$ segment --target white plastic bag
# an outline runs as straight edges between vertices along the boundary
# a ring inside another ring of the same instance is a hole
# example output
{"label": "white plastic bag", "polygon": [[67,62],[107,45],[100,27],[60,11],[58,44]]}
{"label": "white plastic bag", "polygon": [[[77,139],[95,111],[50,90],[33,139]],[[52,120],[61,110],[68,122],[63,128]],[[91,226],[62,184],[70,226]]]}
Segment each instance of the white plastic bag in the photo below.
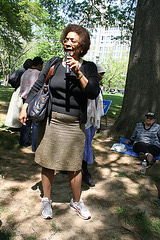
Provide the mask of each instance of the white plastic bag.
{"label": "white plastic bag", "polygon": [[121,143],[114,143],[112,147],[111,146],[111,150],[119,152],[126,152],[127,150],[125,145]]}

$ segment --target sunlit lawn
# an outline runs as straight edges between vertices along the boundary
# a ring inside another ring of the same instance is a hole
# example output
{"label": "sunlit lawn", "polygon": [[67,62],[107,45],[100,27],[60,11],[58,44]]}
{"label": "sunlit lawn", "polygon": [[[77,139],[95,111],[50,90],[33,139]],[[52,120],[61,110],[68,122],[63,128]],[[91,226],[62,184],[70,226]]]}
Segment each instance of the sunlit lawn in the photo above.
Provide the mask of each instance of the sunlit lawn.
{"label": "sunlit lawn", "polygon": [[109,109],[107,113],[107,117],[111,117],[112,118],[117,119],[117,118],[120,113],[122,105],[123,99],[123,95],[118,93],[114,94],[107,94],[103,93],[103,96],[104,100],[111,100],[112,102]]}
{"label": "sunlit lawn", "polygon": [[6,86],[8,87],[0,86],[0,104],[5,103],[3,102],[8,103],[9,103],[11,97],[14,90],[14,88],[10,87]]}
{"label": "sunlit lawn", "polygon": [[[123,98],[123,95],[121,94],[115,93],[117,94],[107,94],[103,93],[103,96],[104,100],[111,100],[112,102],[109,109],[107,113],[107,117],[111,117],[112,118],[117,119],[118,116],[121,110]],[[15,90],[11,87],[8,87],[0,86],[0,107],[1,111],[3,110],[7,111],[7,108],[13,92]]]}

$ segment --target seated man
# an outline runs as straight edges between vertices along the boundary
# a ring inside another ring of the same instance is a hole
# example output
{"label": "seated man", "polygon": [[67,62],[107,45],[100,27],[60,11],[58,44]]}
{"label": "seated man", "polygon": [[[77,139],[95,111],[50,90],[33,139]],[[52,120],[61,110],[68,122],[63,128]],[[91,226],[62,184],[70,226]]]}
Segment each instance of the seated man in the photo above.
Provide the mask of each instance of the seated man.
{"label": "seated man", "polygon": [[146,159],[148,164],[153,164],[155,161],[154,157],[160,154],[160,125],[156,123],[155,122],[155,114],[150,112],[145,115],[145,118],[146,116],[145,122],[137,123],[133,133],[129,141],[123,142],[126,144],[134,143],[133,144],[133,149],[139,156],[142,161],[145,159]]}

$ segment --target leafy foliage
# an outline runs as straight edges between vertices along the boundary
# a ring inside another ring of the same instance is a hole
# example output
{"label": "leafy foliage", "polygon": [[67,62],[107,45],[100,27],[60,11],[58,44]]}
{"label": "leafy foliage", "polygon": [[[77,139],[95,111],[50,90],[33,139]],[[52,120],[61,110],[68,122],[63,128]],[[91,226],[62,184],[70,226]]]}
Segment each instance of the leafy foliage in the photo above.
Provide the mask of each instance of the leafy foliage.
{"label": "leafy foliage", "polygon": [[1,22],[0,29],[0,45],[6,48],[9,55],[10,54],[14,55],[14,53],[17,49],[21,48],[22,43],[22,39],[28,41],[30,41],[33,36],[32,27],[33,23],[37,25],[41,25],[43,21],[47,18],[47,13],[41,8],[40,3],[36,0],[37,1],[20,0],[22,1],[16,0],[0,0],[0,24]]}
{"label": "leafy foliage", "polygon": [[30,40],[31,35],[32,37],[31,23],[24,18],[23,17],[25,16],[22,16],[21,12],[24,11],[23,6],[18,5],[18,1],[6,0],[7,1],[1,0],[0,3],[0,45],[7,48],[10,54],[12,52],[13,48],[18,47],[20,47],[20,41],[16,41],[20,36],[27,40]]}
{"label": "leafy foliage", "polygon": [[[64,24],[63,18],[60,17],[60,11],[58,7],[58,0],[56,4],[53,4],[53,1],[49,1],[27,0],[5,0],[0,0],[0,24],[1,22],[0,31],[0,43],[1,49],[0,53],[1,63],[1,71],[3,71],[3,79],[7,84],[7,76],[10,71],[14,71],[16,66],[16,68],[22,66],[24,60],[23,55],[27,56],[26,53],[32,48],[34,48],[33,44],[28,44],[34,37],[39,43],[38,38],[40,39],[40,35],[38,36],[36,38],[37,33],[37,29],[42,32],[45,27],[49,29],[50,45],[51,39],[56,49],[57,46],[53,40],[58,38],[56,36],[54,39],[54,31],[59,29],[62,24]],[[44,37],[42,43],[45,43],[49,40]],[[59,46],[57,50],[61,49]],[[49,53],[53,53],[50,50]],[[20,57],[21,60],[19,64]],[[47,36],[47,34],[44,35]],[[41,52],[38,53],[41,54]]]}
{"label": "leafy foliage", "polygon": [[118,89],[123,88],[125,87],[126,75],[127,73],[128,59],[127,59],[123,57],[120,59],[114,59],[111,52],[110,56],[107,58],[107,62],[106,64],[102,63],[106,70],[106,72],[103,79],[104,87],[108,90],[106,91],[110,91],[110,89]]}
{"label": "leafy foliage", "polygon": [[[34,57],[38,52],[38,55],[42,57],[45,62],[49,59],[54,56],[62,56],[63,54],[63,47],[60,41],[59,41],[63,25],[56,29],[56,31],[52,28],[47,27],[49,26],[44,26],[43,30],[39,29],[37,30],[36,35],[36,36],[33,47]],[[29,55],[31,53],[30,51]]]}
{"label": "leafy foliage", "polygon": [[[128,1],[130,0],[121,1],[121,5],[117,5],[114,1],[93,0],[91,1],[85,0],[80,2],[75,0],[9,0],[0,0],[0,43],[1,49],[0,53],[1,63],[1,70],[0,75],[3,75],[4,82],[7,83],[7,77],[10,71],[13,71],[15,67],[19,67],[19,60],[21,57],[21,67],[25,56],[29,56],[28,51],[32,56],[34,51],[35,52],[34,56],[38,55],[42,56],[45,60],[52,55],[62,55],[62,48],[58,40],[62,28],[67,23],[77,23],[91,28],[97,26],[97,24],[105,26],[117,24],[121,26],[122,31],[126,32],[121,35],[125,34],[126,40],[133,27],[134,16],[135,12],[135,4],[136,0]],[[31,42],[33,44],[27,44]]]}
{"label": "leafy foliage", "polygon": [[[91,1],[85,0],[81,2],[76,3],[75,1],[71,0],[67,0],[67,1],[60,3],[62,4],[64,15],[65,13],[67,17],[65,20],[71,21],[75,20],[87,27],[91,28],[95,27],[99,25],[106,27],[113,25],[116,25],[120,27],[122,32],[121,36],[118,36],[122,39],[128,40],[131,36],[131,34],[133,30],[133,25],[134,21],[137,2],[137,0],[121,0],[120,3],[115,1],[107,0],[109,1],[97,0],[93,0]],[[82,12],[84,13],[80,15],[81,11]]]}

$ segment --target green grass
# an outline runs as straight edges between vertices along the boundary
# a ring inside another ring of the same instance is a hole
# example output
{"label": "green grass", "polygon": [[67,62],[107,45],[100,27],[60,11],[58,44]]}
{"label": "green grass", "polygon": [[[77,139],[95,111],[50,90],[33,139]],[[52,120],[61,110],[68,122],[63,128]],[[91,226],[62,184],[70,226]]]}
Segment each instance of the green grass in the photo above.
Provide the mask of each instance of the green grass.
{"label": "green grass", "polygon": [[[0,86],[0,110],[3,111],[7,111],[9,102],[10,102],[11,97],[14,90],[14,88],[6,86],[7,87],[3,86]],[[4,124],[1,120],[1,117],[0,120],[0,126]]]}
{"label": "green grass", "polygon": [[103,93],[103,99],[106,100],[111,100],[112,102],[108,111],[106,115],[107,117],[111,117],[112,118],[117,119],[120,113],[122,105],[123,99],[123,95],[121,94],[107,94]]}
{"label": "green grass", "polygon": [[32,236],[27,236],[29,237],[25,237],[25,240],[36,240],[36,237]]}
{"label": "green grass", "polygon": [[55,223],[53,222],[52,221],[51,225],[54,231],[57,229],[55,228],[57,228]]}
{"label": "green grass", "polygon": [[[115,209],[118,216],[119,221],[123,223],[127,224],[128,228],[133,230],[134,232],[138,234],[145,240],[160,239],[160,216],[159,212],[160,206],[160,200],[158,200],[153,202],[154,207],[152,213],[153,211],[153,217],[148,217],[145,212],[138,210],[135,205],[134,209],[130,205],[124,206],[119,206]],[[0,135],[0,144],[5,150],[10,149],[10,150],[19,148],[18,137],[19,139],[19,132],[12,132],[8,131],[6,127],[2,123]],[[105,100],[111,100],[112,102],[106,117],[117,118],[120,112],[123,100],[123,95],[119,94],[103,94]],[[14,89],[10,87],[6,87],[0,86],[0,108],[8,105],[9,102]],[[143,185],[139,184],[138,193],[133,195],[127,195],[135,201],[140,202],[138,201],[143,201],[149,197],[143,190]],[[15,230],[10,230],[6,230],[0,231],[0,240],[13,240],[16,234]],[[137,182],[137,178],[146,178],[146,176],[131,174],[127,172],[121,172],[114,177],[120,178],[122,177],[129,178],[133,181]],[[7,223],[10,225],[14,225],[15,223],[14,215],[12,214],[8,216]],[[153,181],[158,182],[160,181],[160,176],[155,173],[152,173],[151,178]],[[20,190],[15,187],[11,189],[11,196],[14,197],[14,194]],[[37,237],[30,235],[32,236],[25,236],[25,240],[35,240]],[[55,232],[57,228],[55,222],[51,222],[51,227]],[[119,236],[115,236],[112,240],[119,240]],[[59,215],[62,213],[57,210],[55,214]],[[4,209],[0,208],[0,217]],[[2,160],[3,156],[0,156],[0,160]],[[10,157],[14,157],[15,151],[12,156]],[[152,207],[151,204],[150,202],[150,207]]]}
{"label": "green grass", "polygon": [[158,220],[150,219],[147,217],[145,212],[138,210],[134,209],[134,212],[121,206],[120,206],[115,209],[119,217],[120,222],[123,218],[123,222],[124,220],[126,225],[127,223],[129,227],[128,228],[132,229],[133,232],[139,234],[140,237],[145,240],[150,240],[156,237],[158,239],[160,239],[160,221]]}
{"label": "green grass", "polygon": [[13,239],[16,235],[16,233],[15,232],[5,231],[7,232],[0,231],[0,239],[3,240],[9,240]]}
{"label": "green grass", "polygon": [[[111,100],[112,102],[106,116],[109,117],[116,119],[117,119],[120,113],[122,105],[123,99],[123,95],[121,94],[109,94],[103,93],[103,96],[104,100]],[[14,88],[6,86],[0,86],[0,108],[1,108],[5,109],[7,104],[9,104],[12,94],[14,90]],[[1,121],[0,123],[1,127],[3,123]]]}
{"label": "green grass", "polygon": [[0,145],[3,146],[4,149],[10,149],[19,148],[19,144],[18,140],[19,138],[19,134],[16,132],[15,132],[11,134],[11,133],[7,131],[4,131],[0,132]]}
{"label": "green grass", "polygon": [[6,86],[0,86],[0,104],[3,103],[9,103],[10,100],[13,92],[14,90],[14,88]]}
{"label": "green grass", "polygon": [[[7,150],[8,149],[20,148],[19,147],[19,143],[18,141],[19,137],[19,133],[17,132],[12,133],[8,131],[8,126],[7,128],[4,124],[4,119],[3,122],[0,115],[0,129],[1,127],[0,136],[0,143],[1,147],[3,144],[3,148]],[[9,104],[12,94],[14,90],[14,88],[6,86],[0,86],[0,108],[2,111],[2,113],[5,112],[7,113],[8,104]]]}

